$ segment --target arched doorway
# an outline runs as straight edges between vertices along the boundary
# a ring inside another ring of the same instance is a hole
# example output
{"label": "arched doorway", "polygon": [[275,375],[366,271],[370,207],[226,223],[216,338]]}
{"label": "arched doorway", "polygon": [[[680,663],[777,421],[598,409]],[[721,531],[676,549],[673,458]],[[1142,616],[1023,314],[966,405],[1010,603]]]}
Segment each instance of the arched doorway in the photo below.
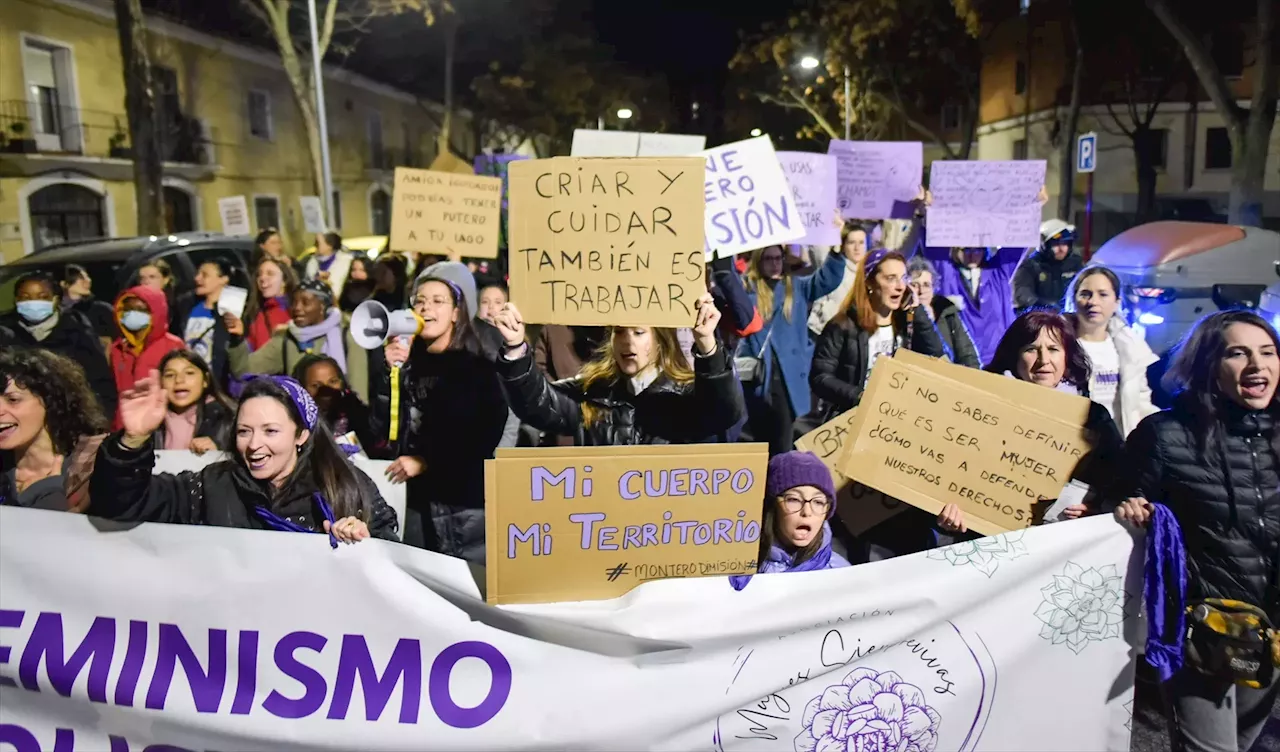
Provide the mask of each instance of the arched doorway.
{"label": "arched doorway", "polygon": [[163,204],[166,228],[169,233],[189,232],[195,230],[194,212],[192,206],[193,196],[177,187],[165,185],[163,189]]}
{"label": "arched doorway", "polygon": [[106,236],[102,196],[87,188],[73,183],[56,183],[36,190],[28,197],[28,212],[31,220],[33,250],[60,243]]}
{"label": "arched doorway", "polygon": [[372,235],[389,235],[390,227],[391,198],[387,191],[377,188],[371,192],[369,199]]}

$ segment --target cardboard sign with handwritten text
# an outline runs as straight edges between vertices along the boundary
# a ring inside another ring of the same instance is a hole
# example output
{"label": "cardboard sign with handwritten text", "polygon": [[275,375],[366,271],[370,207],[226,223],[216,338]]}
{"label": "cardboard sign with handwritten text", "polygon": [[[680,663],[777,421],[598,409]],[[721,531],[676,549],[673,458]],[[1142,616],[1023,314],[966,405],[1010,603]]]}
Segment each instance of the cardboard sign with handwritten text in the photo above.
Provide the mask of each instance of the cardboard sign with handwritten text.
{"label": "cardboard sign with handwritten text", "polygon": [[843,450],[852,434],[850,429],[856,415],[857,407],[840,415],[803,436],[794,443],[797,450],[811,452],[818,456],[831,471],[837,492],[837,515],[848,531],[856,537],[907,508],[904,503],[855,481],[851,481],[840,472],[838,465],[843,455]]}
{"label": "cardboard sign with handwritten text", "polygon": [[486,461],[486,569],[488,602],[496,604],[556,602],[615,598],[648,580],[756,572],[767,461],[767,444],[600,447],[498,450],[497,459]]}
{"label": "cardboard sign with handwritten text", "polygon": [[928,210],[929,245],[937,247],[1034,247],[1040,243],[1039,229],[1042,213],[1038,195],[1045,182],[1046,164],[1044,160],[978,161],[950,161],[938,160],[931,166],[930,183],[933,201]]}
{"label": "cardboard sign with handwritten text", "polygon": [[390,248],[399,251],[445,254],[455,260],[465,257],[496,258],[498,251],[502,181],[497,178],[401,167],[396,167],[390,239]]}
{"label": "cardboard sign with handwritten text", "polygon": [[878,359],[850,430],[853,436],[838,467],[847,476],[936,515],[946,503],[955,503],[963,509],[968,527],[988,535],[1029,527],[1035,520],[1036,506],[1058,497],[1080,459],[1092,448],[1082,423],[1068,423],[1002,398],[994,393],[910,364],[896,358]]}
{"label": "cardboard sign with handwritten text", "polygon": [[560,158],[514,162],[509,168],[510,295],[526,322],[544,324],[688,327],[695,323],[695,302],[705,291],[703,232],[705,161],[699,157],[647,158]]}

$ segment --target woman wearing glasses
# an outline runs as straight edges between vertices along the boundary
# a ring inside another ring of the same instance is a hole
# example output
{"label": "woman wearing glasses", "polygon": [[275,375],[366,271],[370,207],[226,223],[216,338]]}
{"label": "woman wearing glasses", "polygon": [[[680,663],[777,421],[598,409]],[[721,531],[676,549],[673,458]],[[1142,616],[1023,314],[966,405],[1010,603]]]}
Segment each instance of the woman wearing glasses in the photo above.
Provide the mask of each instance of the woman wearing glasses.
{"label": "woman wearing glasses", "polygon": [[461,287],[448,279],[427,272],[415,281],[411,305],[424,324],[415,338],[395,338],[384,348],[385,364],[379,363],[373,376],[372,435],[388,437],[397,457],[386,472],[391,481],[409,483],[403,542],[479,563],[484,563],[484,460],[491,459],[501,439],[508,415],[508,406],[495,367],[482,348]]}

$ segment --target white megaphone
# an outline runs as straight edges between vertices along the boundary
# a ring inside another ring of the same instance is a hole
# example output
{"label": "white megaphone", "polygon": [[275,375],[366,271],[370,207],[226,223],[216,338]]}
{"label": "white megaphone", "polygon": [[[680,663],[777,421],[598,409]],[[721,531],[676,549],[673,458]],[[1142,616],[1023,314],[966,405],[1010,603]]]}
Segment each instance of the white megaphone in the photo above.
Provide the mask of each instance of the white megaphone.
{"label": "white megaphone", "polygon": [[371,350],[381,347],[394,337],[413,337],[420,333],[424,325],[423,321],[413,310],[402,310],[390,311],[378,301],[370,299],[360,304],[352,314],[350,321],[350,333],[355,343],[362,348]]}

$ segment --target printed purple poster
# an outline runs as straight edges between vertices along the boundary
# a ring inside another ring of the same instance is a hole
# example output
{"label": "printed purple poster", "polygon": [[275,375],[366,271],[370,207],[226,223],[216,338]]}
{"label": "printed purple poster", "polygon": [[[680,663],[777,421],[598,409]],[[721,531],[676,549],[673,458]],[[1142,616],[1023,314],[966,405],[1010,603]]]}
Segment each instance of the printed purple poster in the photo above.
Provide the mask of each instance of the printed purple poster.
{"label": "printed purple poster", "polygon": [[1042,160],[1016,160],[1012,161],[937,161],[932,164],[930,183],[933,200],[928,212],[928,241],[932,247],[1034,247],[1040,243],[1041,204],[1038,195],[1045,182],[1046,161]]}
{"label": "printed purple poster", "polygon": [[837,205],[837,168],[836,159],[830,155],[804,152],[777,152],[777,157],[790,186],[797,212],[806,230],[806,235],[798,241],[798,245],[813,245],[832,246],[840,244],[840,229],[834,222]]}
{"label": "printed purple poster", "polygon": [[838,204],[844,219],[895,219],[895,206],[900,216],[911,211],[904,206],[914,199],[922,182],[923,168],[923,151],[921,142],[859,142],[834,139],[830,142],[828,153],[838,160]]}

